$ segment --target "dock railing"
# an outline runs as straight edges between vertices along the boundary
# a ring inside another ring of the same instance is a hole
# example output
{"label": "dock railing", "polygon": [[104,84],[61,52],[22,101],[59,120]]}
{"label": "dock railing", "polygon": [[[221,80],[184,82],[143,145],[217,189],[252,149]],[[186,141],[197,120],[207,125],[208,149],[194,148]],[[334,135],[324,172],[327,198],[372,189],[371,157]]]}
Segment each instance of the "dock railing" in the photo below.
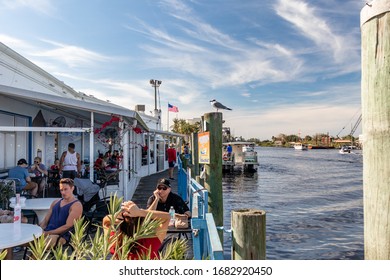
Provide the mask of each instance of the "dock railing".
{"label": "dock railing", "polygon": [[178,161],[178,193],[184,200],[189,202],[189,207],[192,213],[191,225],[192,229],[193,247],[194,259],[197,260],[209,259],[214,260],[220,260],[224,259],[223,254],[223,249],[212,214],[208,212],[208,190],[191,178],[189,170],[185,170],[180,159]]}

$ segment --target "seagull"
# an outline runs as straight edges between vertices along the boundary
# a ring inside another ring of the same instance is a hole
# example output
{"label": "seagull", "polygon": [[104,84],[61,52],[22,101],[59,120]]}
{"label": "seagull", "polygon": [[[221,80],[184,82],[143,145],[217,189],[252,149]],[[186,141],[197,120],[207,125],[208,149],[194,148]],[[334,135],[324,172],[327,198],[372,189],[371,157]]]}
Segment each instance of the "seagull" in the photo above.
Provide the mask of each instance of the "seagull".
{"label": "seagull", "polygon": [[219,102],[214,99],[212,100],[210,100],[211,105],[218,110],[217,111],[217,113],[219,109],[229,110],[233,110],[232,109],[225,106]]}

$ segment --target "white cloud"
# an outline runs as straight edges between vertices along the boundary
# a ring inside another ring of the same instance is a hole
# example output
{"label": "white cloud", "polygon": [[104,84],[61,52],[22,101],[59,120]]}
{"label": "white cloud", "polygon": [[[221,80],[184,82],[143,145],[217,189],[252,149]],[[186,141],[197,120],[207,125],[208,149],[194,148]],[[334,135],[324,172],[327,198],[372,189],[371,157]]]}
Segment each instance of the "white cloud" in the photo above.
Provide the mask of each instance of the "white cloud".
{"label": "white cloud", "polygon": [[[298,106],[294,104],[282,106],[268,110],[261,110],[247,111],[237,110],[223,114],[226,121],[225,125],[229,126],[234,129],[235,136],[242,136],[245,138],[255,137],[265,140],[282,133],[287,134],[296,134],[300,131],[302,135],[313,135],[317,133],[329,133],[334,137],[343,128],[346,120],[350,120],[352,116],[356,113],[356,108],[346,105],[335,106],[332,104],[325,104],[321,105],[313,104],[307,104],[303,106]],[[348,134],[348,131],[344,131],[340,136]]]}
{"label": "white cloud", "polygon": [[274,7],[276,12],[280,17],[289,22],[292,23],[295,28],[300,31],[302,35],[314,42],[318,48],[331,52],[336,62],[343,62],[352,57],[349,51],[354,49],[353,45],[349,45],[356,43],[349,38],[349,40],[336,32],[324,18],[320,16],[318,10],[311,5],[301,0],[278,0]]}
{"label": "white cloud", "polygon": [[8,9],[12,10],[25,8],[33,10],[42,14],[49,15],[50,15],[57,9],[53,6],[53,2],[50,0],[0,0],[0,7],[1,5],[3,9]]}
{"label": "white cloud", "polygon": [[250,96],[251,98],[251,94],[246,92],[247,93],[242,93],[241,96],[249,98]]}
{"label": "white cloud", "polygon": [[91,66],[97,62],[105,62],[110,60],[110,58],[98,53],[84,48],[79,46],[72,45],[68,45],[50,40],[42,39],[42,41],[54,46],[56,48],[49,50],[40,50],[35,51],[32,55],[39,57],[43,57],[59,61],[65,64],[69,67]]}

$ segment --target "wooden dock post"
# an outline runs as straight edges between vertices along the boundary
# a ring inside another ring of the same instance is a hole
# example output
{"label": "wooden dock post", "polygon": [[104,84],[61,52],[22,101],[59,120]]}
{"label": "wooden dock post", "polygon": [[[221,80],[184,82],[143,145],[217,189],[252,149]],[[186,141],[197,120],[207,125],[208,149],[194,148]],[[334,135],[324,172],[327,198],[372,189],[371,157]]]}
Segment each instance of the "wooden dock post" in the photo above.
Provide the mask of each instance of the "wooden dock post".
{"label": "wooden dock post", "polygon": [[252,209],[241,209],[239,210],[233,210],[231,219],[232,235],[232,260],[266,260],[266,216],[265,211]]}
{"label": "wooden dock post", "polygon": [[[206,176],[204,180],[204,185],[209,193],[209,210],[213,215],[217,227],[223,226],[223,204],[222,181],[222,113],[218,112],[214,112],[210,113],[206,113],[204,116],[205,129],[209,131],[210,163],[204,165],[205,167]],[[219,232],[221,242],[223,242],[223,232]]]}
{"label": "wooden dock post", "polygon": [[191,156],[192,162],[191,166],[192,172],[191,174],[193,178],[195,178],[200,174],[199,169],[199,163],[198,144],[198,133],[192,133],[191,136]]}
{"label": "wooden dock post", "polygon": [[362,51],[362,80],[361,84],[363,137],[363,178],[364,200],[364,243],[365,259],[390,259],[390,81],[389,77],[390,73],[390,0],[376,0],[366,4],[361,13]]}

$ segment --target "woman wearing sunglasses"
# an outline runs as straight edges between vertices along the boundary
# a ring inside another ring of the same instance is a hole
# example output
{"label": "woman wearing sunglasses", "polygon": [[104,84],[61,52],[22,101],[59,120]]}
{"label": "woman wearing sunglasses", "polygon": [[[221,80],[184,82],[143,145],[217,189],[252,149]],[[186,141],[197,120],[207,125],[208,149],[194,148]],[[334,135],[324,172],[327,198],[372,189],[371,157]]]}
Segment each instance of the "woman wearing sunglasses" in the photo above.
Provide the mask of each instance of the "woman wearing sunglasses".
{"label": "woman wearing sunglasses", "polygon": [[175,209],[175,213],[188,215],[186,216],[191,217],[191,213],[188,207],[182,198],[178,195],[172,192],[170,182],[168,179],[163,178],[158,180],[157,186],[152,196],[148,199],[147,204],[147,208],[150,210],[156,210],[165,212],[169,212],[171,205]]}

